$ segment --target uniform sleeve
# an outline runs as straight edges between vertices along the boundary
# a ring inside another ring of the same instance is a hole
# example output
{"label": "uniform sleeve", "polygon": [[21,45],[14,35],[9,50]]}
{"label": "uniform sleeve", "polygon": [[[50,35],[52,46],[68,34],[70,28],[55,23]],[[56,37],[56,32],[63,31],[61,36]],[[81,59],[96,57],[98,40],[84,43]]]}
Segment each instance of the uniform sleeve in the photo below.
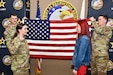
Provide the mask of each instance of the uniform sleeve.
{"label": "uniform sleeve", "polygon": [[24,63],[21,65],[24,65],[25,68],[28,64],[29,66],[29,55],[27,55],[27,56]]}
{"label": "uniform sleeve", "polygon": [[4,36],[6,43],[8,50],[10,46],[10,45],[12,42],[12,38],[10,36],[9,31],[8,33],[9,29],[8,31],[9,28],[7,26],[4,32]]}
{"label": "uniform sleeve", "polygon": [[100,34],[104,34],[105,32],[105,27],[100,27],[96,21],[92,21],[92,26],[93,26],[96,33]]}
{"label": "uniform sleeve", "polygon": [[8,29],[10,28],[6,27],[4,32],[4,36],[7,42],[7,39],[11,38],[10,37],[9,31],[10,32]]}
{"label": "uniform sleeve", "polygon": [[19,48],[21,44],[20,45],[20,41],[17,40],[19,39],[15,39],[11,41],[13,42],[9,44],[7,44],[9,50],[11,54],[17,54],[18,52],[18,48]]}
{"label": "uniform sleeve", "polygon": [[8,26],[5,28],[4,35],[4,36],[6,40],[10,38],[12,39],[14,36],[16,32],[15,29],[15,27],[12,28]]}
{"label": "uniform sleeve", "polygon": [[109,43],[109,40],[112,36],[112,27],[111,26],[107,26],[105,29],[104,35],[107,37],[104,39],[109,38],[107,40]]}

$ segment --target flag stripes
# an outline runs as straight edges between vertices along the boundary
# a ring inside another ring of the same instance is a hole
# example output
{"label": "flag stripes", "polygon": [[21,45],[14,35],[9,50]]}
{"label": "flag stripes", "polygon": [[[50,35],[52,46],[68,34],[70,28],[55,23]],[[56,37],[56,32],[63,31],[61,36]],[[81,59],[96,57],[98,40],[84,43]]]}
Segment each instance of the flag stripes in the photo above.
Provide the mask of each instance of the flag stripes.
{"label": "flag stripes", "polygon": [[[73,55],[74,48],[76,44],[76,40],[78,35],[77,32],[77,21],[54,21],[46,22],[41,22],[41,20],[39,21],[40,20],[35,20],[33,24],[31,22],[33,21],[31,20],[32,21],[27,21],[27,24],[30,24],[28,28],[30,28],[35,25],[36,27],[38,26],[39,28],[38,29],[42,28],[42,30],[48,28],[49,28],[49,32],[46,32],[46,35],[50,35],[49,36],[45,36],[45,38],[44,40],[43,37],[39,37],[43,39],[40,39],[36,38],[35,40],[29,39],[29,37],[27,40],[29,45],[30,51],[30,55],[31,57],[46,58],[51,58],[66,59],[71,59]],[[90,32],[91,31],[90,29],[91,25],[90,27],[91,24],[90,22],[88,19],[87,21],[89,25],[90,23],[89,28]],[[34,33],[36,36],[38,32],[41,32],[39,31],[37,31],[36,35],[35,32],[36,32],[36,28],[34,32]],[[44,25],[46,25],[47,22],[47,27],[45,26],[43,28],[40,26]],[[48,39],[46,39],[46,37],[48,37]],[[41,36],[43,33],[42,31]],[[49,22],[49,27],[48,25]],[[28,38],[29,36],[30,36],[29,34]],[[38,36],[40,36],[39,34]],[[37,22],[38,21],[40,22]],[[42,23],[42,25],[41,24]]]}

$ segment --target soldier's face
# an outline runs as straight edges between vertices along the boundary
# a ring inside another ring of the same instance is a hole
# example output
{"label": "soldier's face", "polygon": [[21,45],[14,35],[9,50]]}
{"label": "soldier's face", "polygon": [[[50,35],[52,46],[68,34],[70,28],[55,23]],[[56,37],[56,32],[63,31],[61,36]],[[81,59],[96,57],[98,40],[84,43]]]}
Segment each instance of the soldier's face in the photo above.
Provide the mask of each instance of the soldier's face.
{"label": "soldier's face", "polygon": [[27,35],[28,30],[26,29],[28,28],[25,24],[20,31],[20,34],[24,35],[23,36]]}
{"label": "soldier's face", "polygon": [[17,24],[18,17],[17,16],[13,16],[13,14],[10,18],[10,22],[15,25]]}
{"label": "soldier's face", "polygon": [[103,16],[99,16],[98,21],[99,25],[102,27],[106,26],[106,20]]}

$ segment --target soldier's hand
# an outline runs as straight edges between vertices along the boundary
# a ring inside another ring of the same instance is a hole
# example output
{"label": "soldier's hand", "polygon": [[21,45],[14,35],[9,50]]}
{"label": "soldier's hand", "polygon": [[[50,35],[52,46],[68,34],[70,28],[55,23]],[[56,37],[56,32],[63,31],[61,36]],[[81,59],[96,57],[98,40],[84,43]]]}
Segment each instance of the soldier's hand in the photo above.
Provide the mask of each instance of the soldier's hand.
{"label": "soldier's hand", "polygon": [[22,18],[22,22],[23,24],[25,20],[29,18],[26,17],[24,17]]}
{"label": "soldier's hand", "polygon": [[8,34],[5,30],[4,33],[4,35],[7,35]]}
{"label": "soldier's hand", "polygon": [[92,21],[95,21],[95,18],[94,17],[90,17],[91,22]]}

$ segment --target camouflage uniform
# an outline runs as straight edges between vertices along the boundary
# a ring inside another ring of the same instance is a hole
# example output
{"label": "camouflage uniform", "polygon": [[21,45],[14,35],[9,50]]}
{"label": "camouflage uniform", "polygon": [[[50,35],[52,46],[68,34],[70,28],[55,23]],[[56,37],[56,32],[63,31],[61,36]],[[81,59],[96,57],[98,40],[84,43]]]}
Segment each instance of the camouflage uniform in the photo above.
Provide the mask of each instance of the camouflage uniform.
{"label": "camouflage uniform", "polygon": [[14,41],[13,39],[11,44],[8,44],[9,50],[11,54],[11,61],[12,59],[11,67],[12,72],[13,70],[13,75],[29,75],[29,71],[30,67],[29,62],[29,50],[27,42],[24,38],[24,40],[20,40],[19,36],[18,36],[14,38]]}
{"label": "camouflage uniform", "polygon": [[9,46],[7,45],[13,43],[11,42],[16,32],[16,25],[14,26],[13,24],[13,26],[10,24],[6,27],[5,32],[8,34],[4,34],[4,35],[6,42],[7,47]]}
{"label": "camouflage uniform", "polygon": [[[7,47],[9,50],[9,44],[13,43],[12,42],[12,40],[16,32],[16,25],[12,25],[11,22],[9,25],[8,23],[8,27],[7,25],[4,32],[4,35]],[[8,64],[11,64],[11,57],[9,56]]]}
{"label": "camouflage uniform", "polygon": [[92,39],[92,50],[91,65],[91,75],[107,75],[107,65],[109,60],[108,49],[109,45],[108,47],[109,39],[111,38],[112,34],[112,27],[111,26],[101,27],[98,25],[99,24],[95,22],[97,21],[93,21],[92,24],[94,27],[94,31],[92,37],[91,41]]}

